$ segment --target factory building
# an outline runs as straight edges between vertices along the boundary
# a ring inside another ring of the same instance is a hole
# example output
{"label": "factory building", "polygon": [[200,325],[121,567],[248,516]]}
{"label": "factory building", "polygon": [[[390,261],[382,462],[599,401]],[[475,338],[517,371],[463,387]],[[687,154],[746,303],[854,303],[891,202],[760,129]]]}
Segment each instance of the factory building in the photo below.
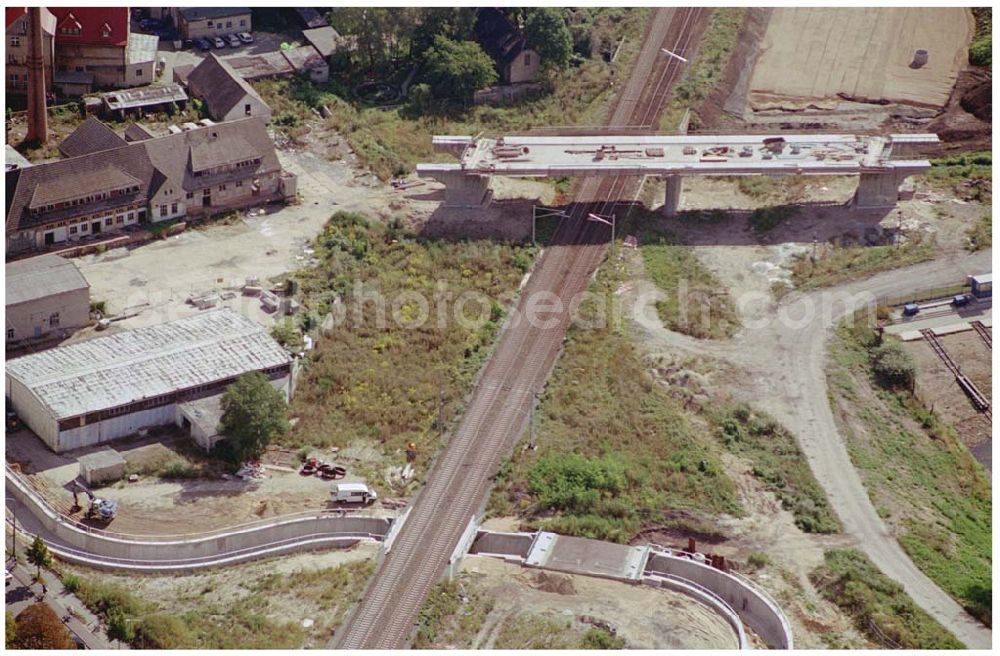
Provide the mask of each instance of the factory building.
{"label": "factory building", "polygon": [[122,332],[13,359],[6,363],[5,393],[22,421],[56,453],[126,437],[148,427],[176,424],[186,426],[181,406],[220,395],[242,374],[259,370],[289,399],[291,392],[291,356],[268,335],[262,326],[231,310],[221,309],[146,328]]}
{"label": "factory building", "polygon": [[5,302],[6,344],[40,339],[55,333],[61,336],[87,325],[90,319],[90,302],[89,285],[74,263],[57,255],[49,254],[5,264]]}

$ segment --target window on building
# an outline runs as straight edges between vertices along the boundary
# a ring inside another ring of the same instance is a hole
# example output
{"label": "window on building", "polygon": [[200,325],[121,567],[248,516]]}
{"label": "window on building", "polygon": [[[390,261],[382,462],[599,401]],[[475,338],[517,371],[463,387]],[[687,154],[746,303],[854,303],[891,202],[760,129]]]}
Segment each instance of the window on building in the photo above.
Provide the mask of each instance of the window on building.
{"label": "window on building", "polygon": [[226,27],[229,28],[233,27],[232,26],[232,21],[227,21],[226,23]]}
{"label": "window on building", "polygon": [[143,71],[140,67],[139,69],[136,69],[136,73],[134,74],[138,77],[140,77],[143,75]]}
{"label": "window on building", "polygon": [[246,116],[251,116],[251,104],[247,103],[249,104],[245,104],[245,109],[244,107],[245,115]]}
{"label": "window on building", "polygon": [[101,33],[103,38],[107,38],[110,37],[111,33],[110,29],[106,28],[102,28]]}
{"label": "window on building", "polygon": [[129,212],[128,215],[128,221],[131,222],[135,220],[135,213],[133,212]]}
{"label": "window on building", "polygon": [[15,336],[15,332],[13,328],[8,328],[6,333],[7,337],[8,340],[12,340]]}
{"label": "window on building", "polygon": [[245,27],[246,25],[246,21],[245,19],[241,19],[240,22],[240,27]]}
{"label": "window on building", "polygon": [[220,185],[219,186],[219,192],[227,190],[226,189],[226,185],[224,184]]}
{"label": "window on building", "polygon": [[69,234],[74,235],[72,234],[77,234],[78,230],[77,226],[70,226],[69,229]]}
{"label": "window on building", "polygon": [[187,192],[186,195],[186,199],[190,200],[194,198],[194,193],[192,192]]}
{"label": "window on building", "polygon": [[243,181],[241,180],[235,182],[235,186],[238,188],[243,186]]}
{"label": "window on building", "polygon": [[211,20],[207,20],[207,26],[209,27],[213,27],[213,21]]}
{"label": "window on building", "polygon": [[178,203],[174,201],[171,205],[171,214],[176,214],[178,211]]}
{"label": "window on building", "polygon": [[21,45],[21,40],[19,36],[12,36],[10,39],[10,45],[13,47],[17,47]]}
{"label": "window on building", "polygon": [[163,217],[167,216],[168,212],[168,206],[166,205],[161,205],[159,209],[160,209],[160,216]]}
{"label": "window on building", "polygon": [[84,224],[80,224],[80,231],[83,232],[87,232],[89,228],[89,224],[87,223],[82,223]]}
{"label": "window on building", "polygon": [[51,314],[49,318],[49,323],[50,327],[56,327],[59,325],[60,321],[59,313],[57,312]]}
{"label": "window on building", "polygon": [[125,219],[124,215],[117,215],[115,219],[115,223],[119,225],[125,224],[124,223],[124,219]]}
{"label": "window on building", "polygon": [[524,66],[528,68],[531,64],[531,57],[529,53],[525,53],[524,58]]}
{"label": "window on building", "polygon": [[106,226],[111,226],[113,222],[113,221],[112,217],[109,217],[105,219],[104,224]]}
{"label": "window on building", "polygon": [[7,57],[7,63],[10,64],[17,64],[17,58],[15,55],[9,54]]}
{"label": "window on building", "polygon": [[11,73],[10,76],[11,81],[16,82],[18,79],[18,75],[15,73]]}

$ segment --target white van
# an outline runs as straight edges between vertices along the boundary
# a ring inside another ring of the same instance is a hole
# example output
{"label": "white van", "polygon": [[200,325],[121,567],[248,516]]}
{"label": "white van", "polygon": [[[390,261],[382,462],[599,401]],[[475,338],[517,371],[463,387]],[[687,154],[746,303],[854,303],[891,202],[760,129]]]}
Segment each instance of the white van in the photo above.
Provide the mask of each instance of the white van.
{"label": "white van", "polygon": [[331,491],[334,502],[352,502],[366,504],[377,500],[377,493],[365,484],[361,483],[340,483],[334,485]]}

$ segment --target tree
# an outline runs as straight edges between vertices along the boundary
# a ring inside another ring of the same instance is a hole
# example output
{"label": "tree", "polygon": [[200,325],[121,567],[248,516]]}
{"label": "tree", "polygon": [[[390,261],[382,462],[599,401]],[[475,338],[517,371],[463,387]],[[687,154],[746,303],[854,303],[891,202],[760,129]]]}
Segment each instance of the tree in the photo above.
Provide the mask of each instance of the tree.
{"label": "tree", "polygon": [[14,647],[16,639],[16,635],[15,620],[13,615],[10,610],[5,610],[5,648],[10,649]]}
{"label": "tree", "polygon": [[912,357],[898,342],[888,341],[872,350],[872,365],[877,378],[882,385],[888,387],[911,387],[915,377],[915,364]]}
{"label": "tree", "polygon": [[426,53],[426,77],[435,96],[439,98],[455,97],[469,99],[476,90],[493,85],[497,80],[497,74],[493,62],[477,43],[469,41],[458,42],[439,35],[434,38],[434,44]]}
{"label": "tree", "polygon": [[222,416],[220,422],[220,432],[228,438],[229,448],[236,462],[259,457],[272,438],[288,430],[287,405],[283,394],[271,385],[267,378],[259,372],[251,372],[241,376],[228,387],[221,400]]}
{"label": "tree", "polygon": [[37,569],[37,578],[41,579],[41,568],[50,566],[52,562],[51,554],[40,536],[36,536],[26,553],[27,558],[30,563],[36,565]]}
{"label": "tree", "polygon": [[35,603],[19,613],[15,620],[15,630],[14,649],[75,649],[76,646],[69,631],[63,624],[57,614],[46,603]]}
{"label": "tree", "polygon": [[538,52],[543,64],[564,68],[569,64],[573,50],[573,42],[571,33],[564,19],[562,9],[555,7],[541,7],[533,10],[529,13],[525,22],[524,33],[528,46]]}
{"label": "tree", "polygon": [[433,46],[435,37],[441,35],[453,40],[460,41],[472,39],[476,18],[476,7],[432,7],[421,10],[420,23],[413,32],[411,47],[411,55],[418,58],[423,58],[427,50]]}

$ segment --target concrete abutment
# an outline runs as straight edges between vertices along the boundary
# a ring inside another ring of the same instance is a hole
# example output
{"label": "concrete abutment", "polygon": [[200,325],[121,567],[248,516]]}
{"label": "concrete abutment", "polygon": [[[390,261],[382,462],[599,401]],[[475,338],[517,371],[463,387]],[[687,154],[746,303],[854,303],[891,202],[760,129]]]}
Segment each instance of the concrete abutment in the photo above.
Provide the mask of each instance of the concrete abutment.
{"label": "concrete abutment", "polygon": [[668,218],[672,218],[677,215],[679,206],[683,181],[681,176],[665,176],[665,198],[662,210],[663,215]]}

